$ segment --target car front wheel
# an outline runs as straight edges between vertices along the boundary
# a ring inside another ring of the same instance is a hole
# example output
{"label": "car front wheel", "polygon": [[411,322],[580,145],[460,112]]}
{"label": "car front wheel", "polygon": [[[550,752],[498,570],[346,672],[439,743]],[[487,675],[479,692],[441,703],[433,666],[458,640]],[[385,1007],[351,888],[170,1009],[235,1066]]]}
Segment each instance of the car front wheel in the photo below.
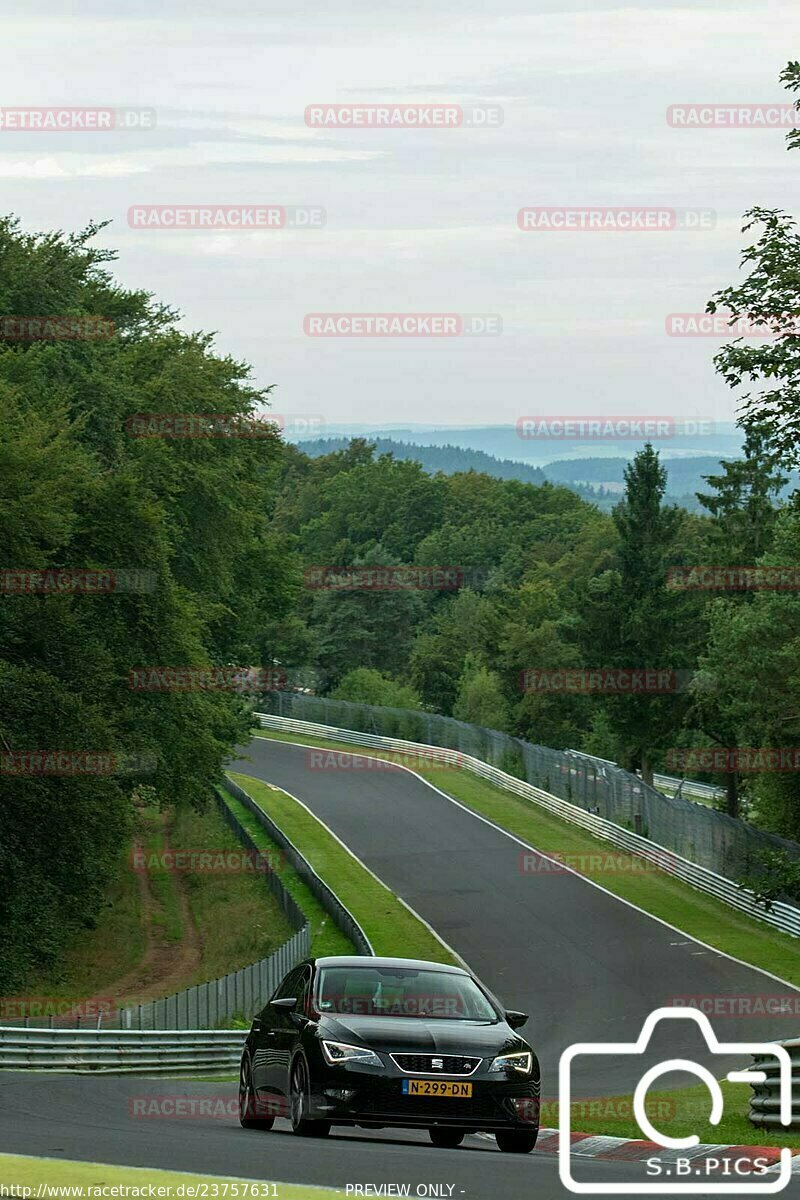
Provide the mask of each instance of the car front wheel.
{"label": "car front wheel", "polygon": [[310,1091],[307,1071],[303,1059],[298,1059],[292,1068],[290,1088],[290,1114],[293,1133],[300,1136],[313,1137],[325,1137],[330,1133],[331,1124],[327,1121],[309,1118],[307,1114],[309,1107],[309,1095]]}
{"label": "car front wheel", "polygon": [[496,1133],[496,1141],[500,1151],[511,1153],[530,1153],[536,1145],[538,1130],[501,1130]]}

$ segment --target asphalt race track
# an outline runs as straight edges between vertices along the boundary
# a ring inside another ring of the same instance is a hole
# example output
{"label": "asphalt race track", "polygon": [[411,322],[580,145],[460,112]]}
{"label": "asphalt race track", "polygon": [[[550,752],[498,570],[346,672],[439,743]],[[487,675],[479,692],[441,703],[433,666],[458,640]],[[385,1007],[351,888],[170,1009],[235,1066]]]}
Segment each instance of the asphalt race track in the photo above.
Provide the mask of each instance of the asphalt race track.
{"label": "asphalt race track", "polygon": [[[242,1130],[233,1116],[225,1118],[140,1119],[133,1116],[137,1100],[191,1096],[225,1100],[233,1112],[236,1088],[231,1084],[205,1084],[125,1077],[87,1077],[4,1072],[0,1089],[0,1151],[55,1158],[76,1159],[237,1176],[268,1181],[298,1182],[340,1189],[344,1198],[348,1184],[410,1185],[412,1197],[419,1184],[438,1184],[447,1200],[562,1200],[567,1194],[559,1179],[556,1156],[536,1153],[527,1156],[501,1155],[492,1142],[470,1136],[458,1150],[434,1149],[426,1135],[405,1131],[338,1130],[324,1141],[296,1138],[282,1120],[268,1133]],[[608,1183],[632,1183],[647,1179],[645,1163],[590,1161],[585,1178]],[[783,1194],[797,1200],[800,1181],[795,1178]],[[577,1167],[575,1175],[583,1179],[584,1171]]]}
{"label": "asphalt race track", "polygon": [[[524,1034],[535,1044],[543,1064],[543,1098],[555,1098],[557,1056],[572,1041],[634,1041],[647,1014],[681,996],[770,996],[790,994],[789,987],[703,947],[564,870],[520,870],[523,846],[445,798],[406,771],[308,769],[306,748],[257,738],[233,768],[281,786],[303,801],[380,877],[440,933],[507,1005],[533,1014]],[[327,1141],[294,1138],[282,1120],[270,1134],[240,1130],[233,1113],[234,1085],[120,1077],[53,1076],[10,1071],[0,1076],[0,1151],[300,1182],[345,1190],[348,1184],[411,1184],[452,1185],[452,1200],[511,1200],[564,1198],[554,1155],[505,1156],[489,1141],[471,1136],[460,1150],[435,1150],[426,1135],[399,1131],[335,1130]],[[588,1098],[629,1091],[649,1060],[591,1059],[575,1082],[574,1095]],[[138,1098],[187,1096],[220,1098],[231,1106],[220,1116],[151,1119],[136,1116]],[[797,1036],[795,1022],[779,1017],[717,1020],[717,1036],[730,1042]],[[710,1063],[719,1077],[729,1064],[704,1055],[700,1040],[670,1028],[670,1038],[658,1041],[658,1058],[681,1056]],[[609,1184],[645,1181],[644,1163],[591,1161],[591,1179]],[[800,1194],[800,1177],[795,1176],[785,1195]]]}

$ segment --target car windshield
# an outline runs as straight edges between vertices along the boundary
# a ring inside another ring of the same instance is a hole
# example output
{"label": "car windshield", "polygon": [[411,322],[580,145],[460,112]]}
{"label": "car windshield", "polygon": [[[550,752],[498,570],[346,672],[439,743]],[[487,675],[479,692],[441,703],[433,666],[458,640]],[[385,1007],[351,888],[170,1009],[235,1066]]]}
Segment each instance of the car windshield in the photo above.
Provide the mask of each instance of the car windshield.
{"label": "car windshield", "polygon": [[377,1016],[459,1020],[498,1021],[498,1014],[471,978],[465,975],[434,970],[365,966],[330,967],[321,969],[316,1002],[320,1012]]}

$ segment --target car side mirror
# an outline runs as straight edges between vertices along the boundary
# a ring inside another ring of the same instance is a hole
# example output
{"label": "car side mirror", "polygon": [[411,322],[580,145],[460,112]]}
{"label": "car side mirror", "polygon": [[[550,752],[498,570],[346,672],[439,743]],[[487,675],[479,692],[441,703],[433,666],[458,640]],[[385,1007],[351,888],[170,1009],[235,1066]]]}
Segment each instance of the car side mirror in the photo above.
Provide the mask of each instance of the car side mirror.
{"label": "car side mirror", "polygon": [[281,1010],[292,1010],[295,1006],[297,1002],[297,997],[285,997],[270,1001],[270,1007]]}
{"label": "car side mirror", "polygon": [[523,1012],[514,1010],[507,1010],[505,1014],[505,1019],[507,1023],[512,1029],[516,1029],[525,1025],[529,1019],[529,1015]]}

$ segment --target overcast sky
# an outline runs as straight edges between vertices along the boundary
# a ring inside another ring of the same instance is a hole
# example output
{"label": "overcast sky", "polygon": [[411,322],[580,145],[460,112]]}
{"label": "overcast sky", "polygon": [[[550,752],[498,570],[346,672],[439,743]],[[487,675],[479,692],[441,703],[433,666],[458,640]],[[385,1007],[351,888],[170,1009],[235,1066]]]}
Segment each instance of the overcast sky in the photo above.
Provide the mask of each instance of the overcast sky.
{"label": "overcast sky", "polygon": [[[777,74],[797,52],[798,0],[640,1],[625,7],[599,0],[462,0],[391,3],[267,4],[138,1],[117,8],[89,0],[79,6],[45,4],[5,11],[1,54],[3,106],[104,105],[156,109],[156,129],[142,132],[0,132],[2,210],[19,214],[26,229],[78,228],[91,219],[113,221],[101,241],[120,250],[115,272],[127,286],[147,288],[182,311],[186,328],[218,331],[217,348],[251,362],[259,384],[275,383],[274,410],[290,415],[319,414],[329,422],[511,424],[524,414],[654,414],[729,420],[734,400],[712,370],[717,339],[667,337],[664,322],[668,313],[702,311],[710,294],[739,276],[740,214],[751,205],[796,208],[799,152],[787,153],[783,130],[669,127],[669,105],[785,103]],[[716,210],[716,228],[699,232],[520,232],[516,213],[523,206],[689,207]],[[443,338],[314,338],[304,335],[304,315],[319,312],[490,313],[503,317],[500,336]],[[293,204],[325,208],[325,228],[234,231],[132,229],[127,222],[130,205]],[[502,106],[502,125],[443,129],[311,128],[303,121],[306,105],[380,102]]]}

